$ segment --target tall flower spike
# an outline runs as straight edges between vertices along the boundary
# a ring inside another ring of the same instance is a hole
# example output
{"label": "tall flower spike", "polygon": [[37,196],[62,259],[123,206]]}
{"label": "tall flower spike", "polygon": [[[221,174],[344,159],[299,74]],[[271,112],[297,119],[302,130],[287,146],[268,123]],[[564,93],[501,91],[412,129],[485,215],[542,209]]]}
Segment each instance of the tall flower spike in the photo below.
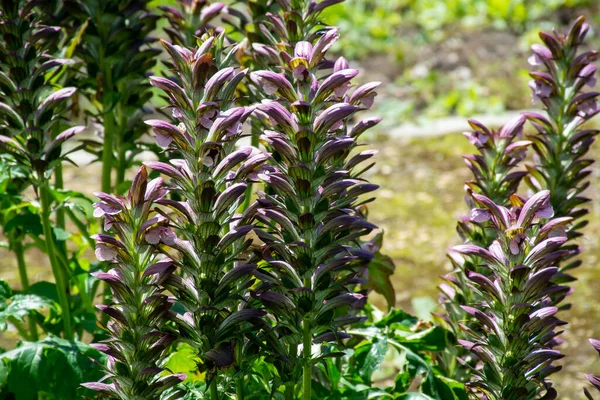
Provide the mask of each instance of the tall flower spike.
{"label": "tall flower spike", "polygon": [[112,233],[95,235],[97,259],[110,262],[114,267],[107,272],[98,272],[93,275],[107,283],[112,293],[112,300],[110,304],[97,307],[111,318],[105,327],[109,335],[109,339],[93,346],[107,355],[106,376],[102,382],[91,382],[82,384],[87,388],[101,392],[105,398],[120,399],[174,399],[182,397],[180,392],[172,388],[184,379],[185,375],[165,375],[164,361],[171,343],[177,338],[166,326],[173,301],[164,292],[162,284],[171,277],[177,265],[168,258],[161,258],[157,248],[163,243],[174,243],[176,238],[167,220],[153,210],[154,204],[166,194],[161,177],[148,182],[146,168],[141,166],[126,197],[98,193],[101,202],[94,204],[94,216],[103,218],[106,230]]}
{"label": "tall flower spike", "polygon": [[481,195],[472,194],[476,206],[489,214],[487,228],[496,232],[497,239],[487,248],[471,244],[456,246],[452,249],[456,256],[468,259],[470,264],[489,271],[486,275],[467,269],[466,275],[472,288],[477,294],[478,300],[461,308],[476,320],[477,324],[459,326],[468,336],[468,340],[459,339],[459,343],[480,360],[467,387],[482,399],[499,400],[556,399],[558,395],[547,377],[561,368],[551,364],[562,356],[559,351],[553,349],[557,342],[555,329],[565,323],[556,318],[557,308],[552,305],[551,295],[569,290],[552,282],[558,270],[555,266],[565,254],[562,246],[567,240],[559,226],[565,222],[558,218],[542,223],[553,214],[549,203],[550,195],[549,191],[541,191],[519,207],[508,209]]}
{"label": "tall flower spike", "polygon": [[358,164],[373,157],[373,152],[366,151],[355,153],[359,137],[365,130],[379,122],[378,118],[365,119],[351,127],[350,120],[374,94],[375,83],[364,85],[349,93],[348,87],[357,70],[344,68],[324,77],[316,77],[327,48],[335,38],[326,33],[313,45],[307,42],[298,42],[293,56],[283,55],[289,62],[283,66],[284,75],[260,70],[251,76],[265,92],[278,100],[264,100],[257,110],[265,115],[268,127],[261,138],[262,143],[272,152],[271,166],[259,177],[265,181],[266,189],[260,196],[257,217],[265,226],[257,234],[265,243],[262,252],[261,274],[268,277],[253,293],[276,318],[276,323],[266,340],[286,389],[286,398],[293,398],[295,383],[303,377],[303,399],[311,399],[312,366],[319,354],[313,354],[313,344],[328,342],[342,346],[342,339],[346,338],[343,319],[352,308],[361,308],[367,297],[353,290],[355,283],[362,281],[358,275],[373,255],[357,246],[357,239],[377,228],[363,217],[359,206],[374,199],[362,196],[373,192],[378,187],[365,181],[361,174],[367,169]]}
{"label": "tall flower spike", "polygon": [[[469,124],[474,131],[463,133],[477,149],[479,154],[463,156],[466,164],[473,173],[473,179],[466,182],[466,202],[471,210],[470,215],[463,218],[457,225],[457,230],[464,242],[487,248],[497,239],[497,232],[486,228],[489,214],[485,209],[473,208],[472,193],[483,195],[500,205],[510,206],[509,198],[517,191],[520,182],[527,172],[514,170],[525,157],[527,149],[531,142],[521,139],[526,118],[520,115],[497,130],[490,129],[478,121],[470,120]],[[448,313],[442,317],[458,338],[464,338],[464,334],[459,328],[459,323],[470,325],[465,320],[474,320],[460,307],[480,300],[471,286],[466,274],[467,269],[474,269],[479,273],[486,275],[490,272],[489,269],[461,263],[465,259],[453,257],[450,253],[449,258],[453,266],[453,271],[444,277],[444,282],[440,286],[440,301]],[[462,358],[460,348],[448,348],[441,357],[448,374],[462,380],[466,372],[456,362],[457,351]]]}
{"label": "tall flower spike", "polygon": [[154,120],[146,121],[153,129],[158,141],[169,152],[182,158],[171,160],[170,164],[158,162],[146,163],[149,167],[169,177],[173,191],[182,201],[163,200],[159,202],[169,210],[165,215],[181,238],[167,244],[176,264],[183,270],[184,277],[173,276],[164,283],[185,309],[185,313],[177,318],[181,338],[197,349],[200,360],[199,370],[206,373],[212,399],[218,399],[217,379],[219,371],[243,362],[235,357],[244,352],[244,335],[260,322],[264,312],[258,309],[246,308],[245,293],[254,284],[256,265],[245,263],[245,255],[252,241],[246,238],[254,228],[248,216],[235,214],[243,199],[248,181],[254,177],[267,156],[249,147],[236,149],[236,143],[242,135],[242,124],[253,109],[233,106],[236,88],[247,72],[228,66],[236,49],[224,50],[224,34],[217,37],[203,36],[199,48],[191,50],[163,42],[164,46],[172,53],[173,63],[179,84],[165,78],[151,77],[152,84],[167,95],[171,103],[174,116],[180,121],[178,126],[162,121]]}
{"label": "tall flower spike", "polygon": [[54,91],[50,82],[53,73],[57,68],[70,62],[70,60],[57,59],[48,54],[47,50],[58,38],[61,28],[42,25],[34,9],[36,5],[34,1],[11,1],[0,4],[0,29],[5,43],[0,48],[0,135],[0,150],[12,155],[18,163],[31,172],[33,179],[42,179],[65,157],[61,153],[62,144],[84,128],[82,127],[71,128],[55,136],[52,131],[59,123],[60,117],[67,109],[68,101],[77,90],[73,86]]}
{"label": "tall flower spike", "polygon": [[[583,129],[583,125],[600,111],[597,102],[598,92],[585,91],[585,87],[592,87],[596,84],[595,74],[597,67],[592,63],[598,59],[598,51],[579,51],[590,28],[584,21],[584,17],[579,17],[566,34],[552,33],[539,33],[544,45],[532,45],[533,54],[529,60],[532,65],[542,67],[545,72],[531,72],[531,85],[534,100],[542,101],[548,117],[535,113],[526,113],[528,118],[538,133],[530,137],[536,155],[534,165],[528,167],[529,174],[526,180],[529,186],[535,191],[547,189],[551,191],[550,201],[557,217],[571,217],[574,225],[568,229],[566,234],[569,241],[582,235],[580,230],[588,223],[583,218],[589,213],[585,206],[590,200],[582,195],[589,185],[590,165],[595,161],[586,157],[589,149],[599,131],[591,129]],[[559,282],[565,283],[574,280],[567,272],[580,265],[581,261],[573,258],[580,254],[580,248],[575,244],[571,244],[567,247],[570,253],[559,267],[560,271]],[[557,298],[556,303],[563,299]]]}
{"label": "tall flower spike", "polygon": [[60,123],[63,113],[67,110],[70,99],[77,90],[73,87],[67,87],[54,91],[51,81],[56,69],[69,61],[53,58],[47,51],[58,35],[60,28],[42,25],[35,9],[36,1],[2,1],[0,5],[0,32],[4,40],[0,48],[0,153],[10,155],[27,176],[18,189],[23,192],[30,183],[40,200],[44,236],[47,252],[56,282],[63,322],[65,339],[73,339],[69,306],[69,288],[68,279],[56,257],[50,216],[52,208],[52,197],[48,181],[56,167],[64,160],[68,160],[62,150],[62,145],[85,127],[71,127],[58,134],[56,132],[63,128]]}

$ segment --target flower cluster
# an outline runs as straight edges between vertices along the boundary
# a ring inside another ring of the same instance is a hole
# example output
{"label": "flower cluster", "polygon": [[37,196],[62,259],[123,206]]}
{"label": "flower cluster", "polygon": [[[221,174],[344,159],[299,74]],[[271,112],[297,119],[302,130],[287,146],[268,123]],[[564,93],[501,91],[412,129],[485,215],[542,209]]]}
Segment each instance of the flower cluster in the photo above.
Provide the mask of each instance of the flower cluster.
{"label": "flower cluster", "polygon": [[[524,116],[518,116],[497,130],[490,129],[478,121],[470,120],[469,124],[474,131],[463,133],[478,150],[479,154],[463,156],[466,164],[473,173],[473,179],[465,183],[466,193],[465,201],[471,210],[473,206],[472,193],[486,196],[497,204],[508,206],[510,197],[515,194],[522,179],[526,175],[525,171],[514,170],[525,157],[530,141],[522,140],[523,128],[526,120]],[[460,306],[478,301],[477,294],[471,288],[466,273],[467,268],[474,269],[479,273],[487,274],[488,268],[479,269],[475,266],[463,263],[464,259],[454,257],[450,252],[449,257],[454,270],[443,277],[444,281],[440,286],[440,300],[447,313],[439,316],[458,338],[464,336],[459,327],[459,322],[470,326],[469,317]],[[497,231],[485,227],[486,215],[475,208],[470,215],[458,221],[457,230],[464,242],[474,244],[487,249],[497,237]],[[446,350],[441,359],[447,372],[454,376],[462,375],[464,371],[459,371],[456,357],[461,356],[465,362],[469,362],[468,357],[460,348]]]}
{"label": "flower cluster", "polygon": [[554,399],[557,395],[547,377],[561,368],[551,364],[562,356],[559,351],[553,349],[559,340],[555,329],[564,323],[555,317],[558,310],[553,304],[551,295],[569,290],[552,282],[558,271],[557,264],[566,253],[562,247],[567,239],[564,235],[564,226],[572,220],[568,217],[547,220],[553,216],[549,191],[543,190],[524,202],[514,194],[511,199],[514,205],[509,209],[495,203],[484,195],[472,194],[477,207],[474,211],[480,215],[480,223],[487,221],[488,228],[496,231],[497,239],[487,248],[471,244],[456,246],[452,249],[456,255],[467,259],[470,265],[487,270],[486,275],[467,268],[465,273],[471,287],[477,294],[478,301],[462,307],[464,311],[479,323],[461,327],[470,339],[458,342],[481,361],[473,371],[473,376],[467,387],[483,398],[493,400],[537,399],[542,393],[545,399]]}
{"label": "flower cluster", "polygon": [[164,91],[171,103],[174,117],[180,122],[178,126],[159,120],[146,121],[153,129],[159,144],[172,154],[182,158],[172,158],[170,163],[148,162],[147,166],[171,178],[172,191],[181,201],[163,199],[158,202],[169,210],[163,213],[180,237],[171,243],[163,241],[173,255],[174,261],[184,273],[183,277],[173,276],[164,283],[186,310],[177,320],[180,337],[197,349],[201,361],[200,372],[206,372],[212,395],[216,399],[218,371],[241,361],[235,356],[243,352],[244,334],[252,330],[264,314],[262,310],[249,308],[245,293],[254,284],[257,265],[246,262],[248,250],[253,241],[247,238],[254,228],[249,215],[237,215],[236,211],[243,200],[248,182],[256,178],[257,171],[269,156],[248,147],[236,149],[236,144],[242,135],[242,125],[253,109],[233,106],[236,87],[247,74],[229,65],[236,49],[224,49],[224,34],[217,36],[203,36],[201,46],[193,50],[163,42],[172,60],[179,84],[169,79],[158,77],[151,77],[151,84]]}
{"label": "flower cluster", "polygon": [[[73,339],[69,299],[69,282],[63,267],[57,260],[50,217],[53,201],[49,186],[49,180],[53,172],[66,158],[62,148],[63,143],[84,129],[84,127],[71,127],[61,132],[61,119],[68,106],[68,101],[77,90],[73,87],[67,87],[54,91],[57,84],[53,82],[53,77],[68,60],[54,58],[47,50],[57,38],[61,28],[48,26],[41,23],[35,1],[5,1],[0,4],[0,31],[4,40],[0,47],[0,152],[11,155],[14,164],[21,169],[26,177],[18,186],[18,191],[23,191],[30,184],[39,197],[45,245],[56,282],[64,329],[64,334],[67,339]],[[28,285],[25,272],[21,267],[21,276],[24,288]],[[37,336],[32,325],[32,337]]]}
{"label": "flower cluster", "polygon": [[378,187],[367,182],[361,176],[366,169],[358,166],[375,155],[373,151],[354,152],[361,134],[379,122],[380,118],[366,118],[352,126],[349,121],[356,112],[371,106],[378,83],[369,83],[350,91],[351,80],[358,74],[358,70],[349,68],[343,57],[337,60],[330,75],[323,77],[317,76],[324,66],[334,64],[325,62],[326,51],[338,38],[337,30],[328,30],[313,44],[303,41],[296,43],[293,54],[282,51],[281,58],[288,61],[282,66],[283,74],[265,70],[254,72],[252,78],[272,100],[264,100],[256,112],[265,116],[267,129],[260,139],[272,154],[270,165],[259,176],[265,183],[265,192],[259,194],[259,206],[255,217],[265,225],[256,233],[265,244],[261,254],[267,276],[253,293],[275,317],[276,323],[267,340],[281,378],[289,391],[293,391],[295,383],[303,376],[303,397],[311,399],[312,366],[317,355],[313,355],[313,344],[339,342],[346,337],[344,326],[360,319],[349,314],[348,308],[360,308],[366,300],[365,294],[352,291],[354,283],[362,281],[358,273],[373,256],[356,244],[356,240],[376,227],[365,220],[359,206],[373,199],[362,197]]}
{"label": "flower cluster", "polygon": [[[536,113],[527,113],[528,118],[536,129],[538,134],[530,136],[535,154],[535,165],[527,167],[529,174],[526,179],[529,186],[536,191],[547,189],[551,191],[550,201],[558,217],[571,217],[574,225],[568,229],[566,235],[569,240],[581,236],[580,229],[588,223],[583,219],[588,212],[583,206],[590,200],[582,195],[589,184],[590,166],[594,161],[585,157],[597,134],[598,130],[582,129],[582,125],[600,111],[597,101],[598,92],[583,91],[587,87],[592,87],[596,84],[595,74],[597,67],[592,63],[598,59],[598,52],[594,51],[579,52],[579,48],[583,43],[589,27],[580,16],[566,34],[552,33],[539,33],[544,45],[532,45],[533,54],[528,61],[533,65],[543,67],[546,71],[529,73],[533,79],[530,83],[533,93],[533,98],[542,102],[547,112],[547,117]],[[561,282],[568,282],[574,279],[564,272],[579,266],[582,261],[571,259],[581,252],[577,245],[573,244],[568,246],[570,253],[560,266]]]}
{"label": "flower cluster", "polygon": [[0,149],[11,154],[19,164],[32,174],[33,179],[44,179],[62,159],[61,148],[64,142],[83,129],[83,127],[71,128],[57,135],[56,128],[60,129],[59,122],[61,114],[66,111],[68,99],[76,92],[76,88],[69,87],[54,91],[51,83],[52,73],[70,61],[53,57],[46,51],[58,38],[61,28],[42,25],[35,10],[36,2],[32,1],[3,2],[0,8],[0,32],[5,40],[0,49],[0,117]]}
{"label": "flower cluster", "polygon": [[127,197],[113,196],[103,193],[95,194],[101,201],[94,205],[94,216],[103,218],[105,230],[112,233],[95,235],[97,259],[113,264],[113,268],[106,272],[98,272],[93,275],[107,284],[112,291],[112,303],[98,306],[101,311],[109,316],[110,320],[104,327],[110,336],[108,340],[92,345],[108,356],[105,379],[111,383],[99,382],[84,383],[85,387],[98,391],[109,398],[122,399],[159,399],[163,393],[168,394],[167,398],[180,398],[179,393],[171,388],[183,380],[185,375],[161,375],[165,371],[162,365],[168,349],[177,336],[166,328],[166,323],[172,318],[170,310],[173,302],[164,292],[163,283],[170,278],[176,269],[176,263],[167,258],[160,258],[157,248],[162,242],[173,243],[176,238],[168,225],[168,221],[153,209],[155,203],[164,197],[167,192],[160,177],[148,182],[146,167],[141,167],[135,177]]}

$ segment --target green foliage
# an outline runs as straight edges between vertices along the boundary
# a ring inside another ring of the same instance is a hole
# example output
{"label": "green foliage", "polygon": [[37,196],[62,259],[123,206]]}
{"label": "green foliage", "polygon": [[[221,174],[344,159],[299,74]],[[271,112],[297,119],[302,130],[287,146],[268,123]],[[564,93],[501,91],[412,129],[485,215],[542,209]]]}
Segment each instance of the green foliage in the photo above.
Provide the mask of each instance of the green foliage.
{"label": "green foliage", "polygon": [[[423,321],[400,310],[393,310],[385,315],[373,307],[370,321],[350,331],[354,338],[350,341],[353,347],[345,351],[342,359],[323,358],[319,366],[319,385],[314,389],[320,397],[330,399],[369,399],[373,398],[466,400],[467,396],[463,384],[444,376],[436,366],[435,354],[450,345],[446,332],[442,328]],[[374,380],[393,380],[393,384],[387,387],[373,387]]]}
{"label": "green foliage", "polygon": [[46,399],[54,399],[58,400],[79,398],[83,395],[92,396],[93,392],[79,388],[79,382],[97,380],[103,376],[101,370],[92,359],[104,363],[104,356],[99,352],[88,345],[78,341],[71,342],[53,337],[48,337],[41,341],[35,342],[23,342],[15,349],[0,355],[0,389],[0,398],[14,398],[20,400],[37,400],[41,395]]}
{"label": "green foliage", "polygon": [[[48,299],[40,296],[28,294],[16,294],[4,299],[1,292],[0,294],[0,331],[5,331],[7,328],[7,321],[18,321],[22,322],[24,317],[34,312],[43,308],[52,306],[52,302]],[[0,280],[0,285],[7,289],[8,285],[5,281]]]}

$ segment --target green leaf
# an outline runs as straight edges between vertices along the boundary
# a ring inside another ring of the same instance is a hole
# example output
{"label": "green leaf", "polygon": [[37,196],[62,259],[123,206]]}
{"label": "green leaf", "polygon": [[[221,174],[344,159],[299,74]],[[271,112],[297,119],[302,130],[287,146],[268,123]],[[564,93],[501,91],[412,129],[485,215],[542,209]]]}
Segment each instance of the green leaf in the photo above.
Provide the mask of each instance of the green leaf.
{"label": "green leaf", "polygon": [[19,227],[23,232],[37,236],[41,235],[43,231],[41,220],[39,215],[29,212],[25,212],[17,215],[9,220],[4,227],[5,232],[8,232]]}
{"label": "green leaf", "polygon": [[173,373],[183,373],[187,375],[185,382],[187,383],[201,381],[203,380],[203,376],[198,373],[198,364],[201,360],[198,356],[197,350],[187,344],[184,343],[178,346],[177,350],[169,355],[166,361],[165,367]]}
{"label": "green leaf", "polygon": [[382,295],[383,295],[386,301],[390,310],[395,304],[395,290],[390,278],[394,274],[395,266],[393,260],[388,256],[382,254],[381,252],[377,251],[368,266],[368,280],[374,291]]}
{"label": "green leaf", "polygon": [[70,342],[63,339],[52,337],[48,337],[41,341],[35,342],[22,342],[16,349],[0,355],[0,362],[8,365],[7,388],[9,396],[21,400],[37,400],[41,394],[50,394],[57,399],[73,399],[80,398],[84,395],[93,398],[94,392],[80,387],[80,383],[99,380],[103,376],[103,372],[97,363],[93,362],[92,358],[103,364],[105,356],[101,353],[88,345],[77,341]]}
{"label": "green leaf", "polygon": [[384,360],[388,349],[388,344],[386,338],[379,338],[381,339],[376,339],[370,344],[368,352],[362,357],[357,353],[357,358],[362,358],[362,362],[359,369],[359,373],[364,382],[371,383],[371,378],[374,372],[379,369],[381,364]]}
{"label": "green leaf", "polygon": [[446,331],[439,326],[434,326],[429,328],[428,328],[409,335],[402,335],[398,334],[394,336],[394,339],[405,345],[409,345],[414,349],[421,351],[441,351],[446,348],[447,342],[447,338]]}
{"label": "green leaf", "polygon": [[10,318],[15,318],[20,321],[31,312],[38,310],[44,307],[52,305],[52,302],[45,298],[39,296],[28,294],[18,294],[11,297],[7,300],[8,304],[0,305],[0,331],[6,330],[7,324],[7,320]]}
{"label": "green leaf", "polygon": [[387,327],[391,327],[394,329],[400,329],[410,331],[412,331],[414,326],[418,323],[418,318],[411,315],[400,309],[392,309],[388,314],[379,321],[374,324],[376,326],[380,328]]}
{"label": "green leaf", "polygon": [[28,288],[26,292],[28,294],[36,295],[53,301],[59,303],[58,295],[55,282],[53,283],[46,281],[41,281],[35,283]]}
{"label": "green leaf", "polygon": [[71,235],[71,234],[63,229],[58,227],[54,227],[53,230],[54,236],[56,241],[66,241]]}
{"label": "green leaf", "polygon": [[414,297],[411,302],[413,309],[417,317],[422,320],[432,322],[433,320],[431,313],[436,311],[438,307],[438,303],[430,297]]}
{"label": "green leaf", "polygon": [[1,279],[0,280],[0,301],[4,301],[12,296],[12,290],[9,284],[5,280]]}
{"label": "green leaf", "polygon": [[424,394],[415,392],[408,392],[410,393],[406,393],[399,395],[401,396],[396,397],[397,400],[435,400],[435,399]]}

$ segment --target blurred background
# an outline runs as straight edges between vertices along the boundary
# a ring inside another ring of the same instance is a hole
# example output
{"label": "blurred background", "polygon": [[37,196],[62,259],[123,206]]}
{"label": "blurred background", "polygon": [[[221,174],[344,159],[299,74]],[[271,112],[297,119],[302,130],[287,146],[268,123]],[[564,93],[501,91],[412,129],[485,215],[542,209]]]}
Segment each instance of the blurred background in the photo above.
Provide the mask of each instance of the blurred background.
{"label": "blurred background", "polygon": [[[323,21],[340,27],[341,38],[333,49],[334,54],[346,57],[353,67],[361,68],[361,81],[382,81],[372,114],[384,117],[384,121],[366,139],[371,147],[379,150],[376,167],[369,171],[370,179],[381,186],[376,202],[370,205],[369,218],[385,231],[384,252],[393,258],[397,267],[392,279],[396,290],[396,306],[430,320],[430,312],[437,309],[437,288],[440,276],[450,271],[445,255],[447,247],[461,242],[455,230],[456,220],[468,211],[464,202],[463,182],[471,177],[460,155],[475,152],[461,132],[468,129],[467,118],[475,118],[496,128],[524,110],[534,109],[528,84],[530,45],[539,42],[537,31],[553,29],[564,30],[578,15],[585,15],[592,28],[588,46],[600,49],[600,0],[348,0],[327,10]],[[582,240],[584,265],[576,272],[575,292],[571,297],[572,308],[561,315],[568,323],[563,336],[565,343],[561,349],[567,356],[563,361],[564,371],[553,376],[562,400],[581,399],[586,381],[582,373],[600,373],[600,359],[586,339],[590,337],[600,338],[600,235],[600,172],[597,164],[592,175],[590,223]],[[94,165],[83,169],[70,168],[65,171],[65,182],[87,193],[96,190],[100,182]],[[12,256],[0,248],[0,276],[16,285],[19,277]],[[49,269],[44,258],[32,251],[27,254],[28,264],[37,267],[29,274],[33,282],[47,276]],[[0,347],[12,348],[16,335],[6,332],[0,335]],[[383,309],[386,305],[384,299],[374,294],[373,301]],[[591,156],[600,159],[600,150],[596,144]],[[156,0],[153,5],[165,4],[170,1]]]}

